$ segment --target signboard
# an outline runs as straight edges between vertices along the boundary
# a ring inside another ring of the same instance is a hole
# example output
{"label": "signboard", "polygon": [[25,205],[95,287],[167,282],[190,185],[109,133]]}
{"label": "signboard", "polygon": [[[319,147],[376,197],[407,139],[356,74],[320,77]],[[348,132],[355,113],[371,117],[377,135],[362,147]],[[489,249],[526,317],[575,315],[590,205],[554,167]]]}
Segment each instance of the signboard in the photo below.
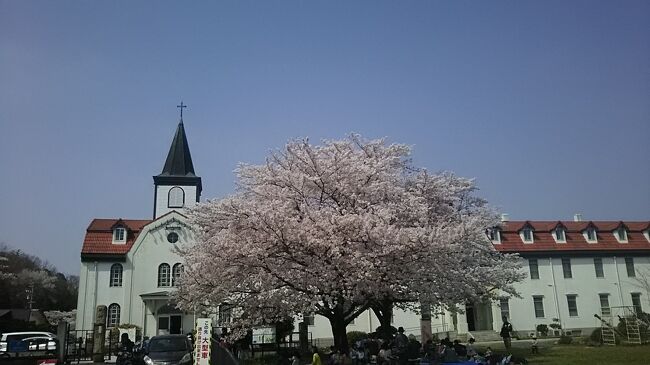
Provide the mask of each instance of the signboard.
{"label": "signboard", "polygon": [[210,365],[211,348],[212,322],[211,318],[198,318],[196,321],[196,331],[195,352],[194,354],[195,358],[194,365]]}
{"label": "signboard", "polygon": [[275,327],[265,327],[253,329],[252,340],[252,344],[258,344],[275,343],[276,341],[275,331]]}

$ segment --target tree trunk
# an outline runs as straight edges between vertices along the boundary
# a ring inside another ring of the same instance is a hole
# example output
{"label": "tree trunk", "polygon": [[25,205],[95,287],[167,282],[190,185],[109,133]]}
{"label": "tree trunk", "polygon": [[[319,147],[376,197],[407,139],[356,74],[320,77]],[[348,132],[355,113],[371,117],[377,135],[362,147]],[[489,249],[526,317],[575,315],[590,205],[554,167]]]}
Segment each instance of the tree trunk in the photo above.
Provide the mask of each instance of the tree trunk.
{"label": "tree trunk", "polygon": [[392,301],[388,300],[383,300],[373,304],[371,307],[373,311],[377,317],[380,323],[380,325],[377,331],[380,338],[386,340],[390,340],[392,337],[391,324],[393,313],[393,305]]}
{"label": "tree trunk", "polygon": [[343,353],[348,353],[348,349],[349,350],[347,337],[346,326],[343,315],[337,315],[329,318],[330,323],[334,339],[334,344],[335,348]]}

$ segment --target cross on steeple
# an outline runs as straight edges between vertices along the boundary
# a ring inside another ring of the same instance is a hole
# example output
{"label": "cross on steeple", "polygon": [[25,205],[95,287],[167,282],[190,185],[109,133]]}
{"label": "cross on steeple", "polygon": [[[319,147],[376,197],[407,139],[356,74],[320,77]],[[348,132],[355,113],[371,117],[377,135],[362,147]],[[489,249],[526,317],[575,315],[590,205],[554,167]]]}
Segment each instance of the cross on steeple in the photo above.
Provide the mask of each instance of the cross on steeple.
{"label": "cross on steeple", "polygon": [[183,108],[187,108],[187,105],[185,105],[184,106],[183,101],[181,101],[180,105],[177,105],[177,108],[180,108],[180,117],[181,121],[183,117]]}

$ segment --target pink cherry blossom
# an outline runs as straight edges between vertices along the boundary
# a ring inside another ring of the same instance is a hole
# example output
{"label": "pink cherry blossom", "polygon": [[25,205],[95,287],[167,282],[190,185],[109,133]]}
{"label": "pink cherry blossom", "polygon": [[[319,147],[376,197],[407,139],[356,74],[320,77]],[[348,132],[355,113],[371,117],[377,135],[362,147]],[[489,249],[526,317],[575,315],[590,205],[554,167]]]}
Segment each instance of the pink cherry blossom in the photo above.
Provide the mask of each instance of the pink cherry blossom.
{"label": "pink cherry blossom", "polygon": [[413,166],[410,159],[411,147],[400,144],[388,144],[383,140],[366,141],[356,134],[342,140],[325,141],[320,145],[311,145],[308,140],[293,140],[282,149],[271,153],[262,165],[241,164],[236,171],[238,179],[237,191],[228,197],[200,204],[188,214],[197,234],[197,243],[181,252],[186,263],[177,298],[182,307],[209,310],[224,302],[237,308],[239,315],[232,325],[240,331],[305,313],[317,313],[329,319],[337,345],[346,348],[345,326],[377,301],[388,300],[416,310],[421,302],[444,308],[452,307],[467,300],[495,295],[498,291],[516,295],[512,284],[522,278],[516,258],[496,252],[485,233],[486,228],[498,225],[497,213],[477,196],[474,181],[447,172],[431,173]]}

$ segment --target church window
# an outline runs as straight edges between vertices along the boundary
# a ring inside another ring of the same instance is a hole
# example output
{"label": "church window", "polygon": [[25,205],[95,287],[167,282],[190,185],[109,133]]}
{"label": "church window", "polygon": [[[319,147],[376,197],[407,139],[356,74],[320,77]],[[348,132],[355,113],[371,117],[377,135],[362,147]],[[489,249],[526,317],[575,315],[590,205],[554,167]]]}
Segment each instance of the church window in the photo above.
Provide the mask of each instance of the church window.
{"label": "church window", "polygon": [[119,325],[120,321],[120,308],[119,304],[115,303],[114,303],[110,305],[109,304],[108,310],[107,323],[107,327],[115,327]]}
{"label": "church window", "polygon": [[122,280],[123,268],[121,264],[117,263],[111,266],[110,273],[110,286],[113,287],[121,287],[122,285]]}
{"label": "church window", "polygon": [[158,287],[168,287],[170,286],[171,272],[169,264],[164,263],[159,266],[158,271]]}
{"label": "church window", "polygon": [[170,189],[168,195],[168,207],[171,208],[182,208],[184,205],[185,196],[184,191],[181,187],[175,186]]}
{"label": "church window", "polygon": [[171,232],[167,235],[167,239],[169,243],[173,243],[172,244],[177,242],[179,238],[178,234],[175,232]]}
{"label": "church window", "polygon": [[126,241],[126,229],[123,227],[118,227],[114,229],[113,238],[113,243],[122,243]]}
{"label": "church window", "polygon": [[178,263],[174,265],[172,269],[172,286],[177,286],[178,284],[178,278],[179,280],[181,274],[183,271],[183,265],[179,263]]}

